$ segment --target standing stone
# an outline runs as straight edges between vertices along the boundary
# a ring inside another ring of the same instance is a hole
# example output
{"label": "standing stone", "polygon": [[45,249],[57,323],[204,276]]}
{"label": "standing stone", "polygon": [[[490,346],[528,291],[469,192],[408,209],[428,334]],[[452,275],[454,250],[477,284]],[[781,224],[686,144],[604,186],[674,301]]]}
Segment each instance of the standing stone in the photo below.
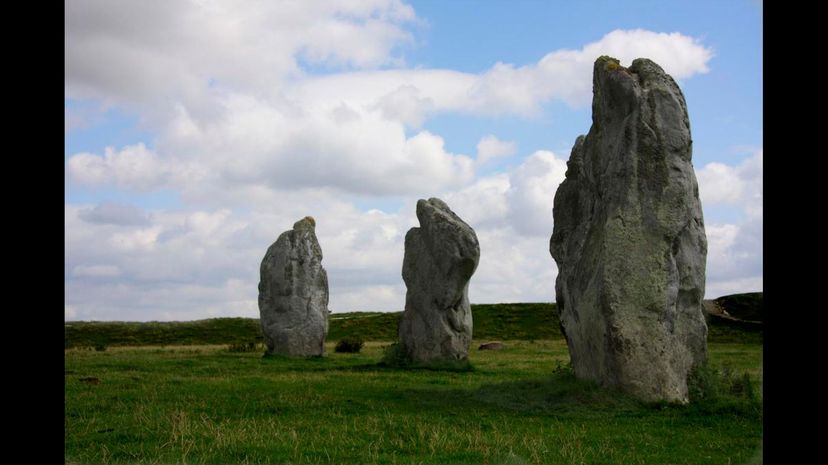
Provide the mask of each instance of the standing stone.
{"label": "standing stone", "polygon": [[586,137],[578,136],[569,158],[565,181],[558,188],[554,201],[554,228],[549,248],[559,267],[555,290],[575,375],[621,389],[646,400],[688,401],[687,376],[692,367],[705,362],[707,328],[702,310],[707,244],[697,183],[691,162],[692,144],[685,100],[676,82],[655,63],[647,59],[636,59],[629,68],[621,67],[616,59],[604,56],[595,60],[593,80],[592,125]]}
{"label": "standing stone", "polygon": [[321,266],[322,252],[315,234],[315,221],[311,216],[294,223],[293,229],[282,233],[274,244],[269,247],[260,267],[259,298],[259,308],[264,339],[269,353],[293,356],[318,356],[323,354],[325,338],[328,331],[328,284],[326,270]]}
{"label": "standing stone", "polygon": [[462,220],[440,199],[418,200],[416,211],[420,227],[411,228],[406,235],[402,276],[407,287],[406,304],[399,328],[400,344],[406,355],[416,362],[466,360],[472,337],[472,316],[468,295],[469,281],[479,262],[479,243],[474,230]]}

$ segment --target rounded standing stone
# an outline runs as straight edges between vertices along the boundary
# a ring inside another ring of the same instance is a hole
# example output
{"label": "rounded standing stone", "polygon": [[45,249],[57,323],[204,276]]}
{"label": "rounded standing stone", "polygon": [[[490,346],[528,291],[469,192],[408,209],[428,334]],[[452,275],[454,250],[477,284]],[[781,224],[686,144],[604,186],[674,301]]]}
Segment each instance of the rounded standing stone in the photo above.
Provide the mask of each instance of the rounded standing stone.
{"label": "rounded standing stone", "polygon": [[324,354],[324,344],[328,329],[328,283],[326,271],[321,265],[322,251],[315,234],[315,220],[311,217],[306,217],[294,224],[293,229],[282,233],[274,244],[269,247],[261,263],[258,301],[263,334],[268,353],[292,356],[318,356]]}

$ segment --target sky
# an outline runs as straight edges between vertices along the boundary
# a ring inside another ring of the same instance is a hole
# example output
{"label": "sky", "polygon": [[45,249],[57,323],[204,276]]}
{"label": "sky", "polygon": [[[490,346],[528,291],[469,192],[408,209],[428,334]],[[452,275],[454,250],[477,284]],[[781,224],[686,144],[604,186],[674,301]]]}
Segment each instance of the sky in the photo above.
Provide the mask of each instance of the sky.
{"label": "sky", "polygon": [[592,64],[599,55],[616,56],[626,67],[638,56],[653,59],[678,81],[687,102],[693,140],[693,157],[708,237],[706,298],[763,290],[763,37],[761,0],[615,2],[332,0],[328,1],[74,0],[65,2],[65,320],[173,321],[232,316],[258,317],[259,266],[267,248],[298,219],[313,215],[329,279],[331,312],[403,310],[406,290],[401,275],[405,232],[416,225],[416,199],[439,197],[476,230],[481,250],[480,263],[468,287],[471,303],[554,302],[557,267],[549,252],[554,197],[576,136],[587,133],[591,124]]}

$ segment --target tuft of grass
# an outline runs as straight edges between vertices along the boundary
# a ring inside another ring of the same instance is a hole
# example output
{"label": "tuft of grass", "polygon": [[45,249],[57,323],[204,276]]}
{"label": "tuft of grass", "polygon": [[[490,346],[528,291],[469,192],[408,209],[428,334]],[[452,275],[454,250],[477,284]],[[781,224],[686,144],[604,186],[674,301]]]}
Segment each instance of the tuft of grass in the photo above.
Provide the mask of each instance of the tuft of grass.
{"label": "tuft of grass", "polygon": [[253,341],[252,342],[240,343],[232,343],[227,346],[227,351],[233,353],[240,353],[259,352],[264,350],[264,345]]}
{"label": "tuft of grass", "polygon": [[336,345],[334,351],[340,353],[359,353],[364,345],[364,341],[359,338],[344,338],[339,341]]}
{"label": "tuft of grass", "polygon": [[460,360],[437,360],[429,362],[417,362],[411,359],[399,342],[395,342],[384,349],[383,357],[377,365],[381,367],[401,369],[416,370],[446,371],[455,372],[469,372],[474,371],[474,366],[470,363],[468,359]]}
{"label": "tuft of grass", "polygon": [[387,367],[400,368],[410,366],[413,362],[402,346],[399,342],[394,342],[383,349],[383,356],[378,365]]}
{"label": "tuft of grass", "polygon": [[733,370],[729,365],[718,367],[713,367],[708,364],[693,369],[688,377],[688,387],[691,407],[705,414],[737,413],[744,416],[762,419],[762,406],[761,391],[754,383],[750,374],[746,371]]}

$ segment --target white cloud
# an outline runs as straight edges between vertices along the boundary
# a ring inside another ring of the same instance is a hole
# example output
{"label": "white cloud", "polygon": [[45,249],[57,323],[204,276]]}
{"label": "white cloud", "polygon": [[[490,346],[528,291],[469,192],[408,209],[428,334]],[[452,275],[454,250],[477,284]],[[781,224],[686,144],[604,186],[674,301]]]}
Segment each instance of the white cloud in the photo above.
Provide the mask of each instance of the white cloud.
{"label": "white cloud", "polygon": [[727,294],[762,290],[763,278],[763,148],[757,148],[754,153],[737,165],[733,166],[720,163],[710,163],[697,172],[699,191],[706,214],[721,206],[735,207],[744,213],[744,219],[734,223],[706,223],[706,230],[708,242],[706,298],[713,298]]}
{"label": "white cloud", "polygon": [[[707,275],[708,288],[706,294],[709,298],[716,297],[715,293],[717,289],[724,290],[728,289],[726,283],[743,282],[761,282],[763,274],[763,226],[761,220],[754,219],[737,224],[707,224],[705,228],[708,240]],[[734,290],[726,293],[742,292]],[[753,290],[760,291],[761,287]]]}
{"label": "white cloud", "polygon": [[[405,289],[401,276],[405,232],[417,224],[414,208],[416,197],[404,197],[399,211],[358,211],[350,201],[329,190],[261,190],[248,192],[243,202],[252,207],[246,212],[221,207],[191,211],[140,211],[137,216],[148,220],[148,224],[105,221],[91,222],[84,218],[101,206],[66,205],[66,303],[80,319],[191,319],[212,316],[258,316],[257,287],[260,261],[270,243],[305,214],[314,216],[330,284],[330,308],[334,311],[398,311],[404,307]],[[565,173],[565,162],[550,151],[536,151],[521,164],[504,173],[483,177],[463,188],[428,194],[443,198],[457,214],[475,229],[481,244],[481,262],[470,284],[470,299],[475,303],[531,301],[554,301],[554,284],[558,269],[548,252],[554,194]],[[757,219],[739,224],[707,224],[709,246],[707,299],[734,292],[762,290],[762,222]]]}
{"label": "white cloud", "polygon": [[481,254],[479,266],[470,282],[469,291],[470,300],[474,303],[543,302],[553,302],[555,298],[555,281],[557,269],[554,261],[548,252],[549,237],[539,235],[533,236],[522,236],[507,226],[498,228],[482,228],[476,231],[480,242]]}
{"label": "white cloud", "polygon": [[699,40],[677,33],[659,33],[640,29],[630,30],[614,30],[595,42],[588,44],[579,50],[557,50],[546,55],[536,63],[519,67],[505,63],[497,63],[479,79],[471,91],[476,110],[487,113],[507,108],[519,114],[534,115],[540,110],[539,104],[552,99],[559,99],[573,106],[582,106],[590,103],[592,96],[592,70],[595,59],[602,55],[609,55],[619,59],[627,67],[635,58],[648,58],[658,63],[665,71],[676,79],[683,79],[698,73],[708,73],[707,63],[713,56],[712,50],[702,45]]}
{"label": "white cloud", "polygon": [[403,215],[377,211],[361,212],[331,195],[309,200],[286,191],[283,199],[287,208],[257,208],[246,214],[223,209],[207,211],[156,211],[143,215],[151,220],[150,226],[126,225],[83,221],[80,213],[95,209],[88,206],[66,205],[66,302],[83,319],[181,319],[238,315],[257,317],[257,287],[260,262],[269,245],[298,219],[308,214],[317,217],[317,234],[323,249],[323,265],[328,270],[331,292],[330,307],[333,311],[368,310],[402,310],[405,292],[400,273],[402,260],[404,233],[417,222],[413,207]]}
{"label": "white cloud", "polygon": [[[65,4],[65,88],[67,98],[136,114],[144,130],[152,134],[151,148],[139,143],[72,154],[65,165],[68,188],[106,186],[135,193],[169,188],[181,199],[183,207],[146,211],[134,206],[111,203],[65,206],[65,319],[187,319],[232,315],[257,316],[258,266],[267,247],[300,217],[314,215],[331,287],[330,307],[335,311],[402,309],[406,292],[400,276],[405,232],[416,224],[415,199],[440,196],[479,233],[482,261],[469,291],[474,302],[553,300],[556,269],[548,251],[554,193],[565,172],[565,162],[549,151],[537,151],[509,171],[475,179],[475,161],[467,154],[450,152],[442,135],[420,129],[430,116],[447,113],[535,117],[553,99],[578,107],[590,102],[592,64],[599,55],[611,54],[625,62],[642,55],[657,61],[678,80],[706,71],[712,51],[695,38],[640,30],[614,31],[577,50],[554,50],[531,64],[496,63],[478,75],[446,69],[408,69],[400,50],[415,43],[408,26],[419,21],[413,9],[398,0],[270,2],[253,0],[240,9],[234,2],[115,2],[79,0]],[[478,163],[516,154],[518,143],[490,136],[481,139],[475,156]],[[403,207],[363,212],[354,207],[355,199],[366,198]],[[72,111],[66,111],[66,133],[82,124]],[[723,258],[736,252],[736,240],[720,250]]]}
{"label": "white cloud", "polygon": [[117,266],[107,265],[79,265],[73,268],[72,275],[74,277],[115,277],[120,276],[121,272]]}
{"label": "white cloud", "polygon": [[473,178],[473,161],[467,156],[446,151],[442,137],[424,130],[406,138],[403,124],[383,119],[377,113],[366,113],[340,106],[336,111],[291,117],[259,100],[235,94],[224,99],[225,116],[214,123],[199,123],[183,112],[179,112],[174,125],[160,138],[158,152],[147,149],[143,144],[125,147],[120,152],[108,147],[103,157],[88,153],[75,154],[68,160],[67,169],[71,181],[90,186],[110,184],[120,188],[143,190],[154,188],[169,188],[181,191],[185,196],[207,190],[223,196],[226,190],[250,186],[263,185],[275,190],[287,188],[336,188],[346,192],[362,194],[399,194],[424,192],[467,183]]}
{"label": "white cloud", "polygon": [[707,64],[713,55],[712,49],[702,45],[699,40],[679,33],[660,33],[637,29],[612,31],[597,41],[586,45],[580,50],[559,50],[548,53],[537,62],[521,66],[498,62],[481,74],[473,74],[434,69],[362,71],[305,79],[291,86],[290,94],[305,102],[323,106],[327,102],[344,102],[354,107],[370,107],[398,92],[404,92],[405,111],[387,112],[386,116],[419,123],[428,113],[455,112],[471,114],[536,116],[544,104],[553,100],[561,100],[572,106],[587,106],[592,100],[592,70],[595,59],[606,54],[614,56],[628,66],[634,58],[647,57],[658,63],[676,79],[683,79],[709,71]]}
{"label": "white cloud", "polygon": [[[360,211],[334,194],[324,194],[322,190],[308,196],[288,189],[271,197],[268,189],[247,214],[228,209],[139,212],[138,216],[148,219],[149,224],[105,221],[91,222],[83,218],[91,212],[105,209],[100,206],[66,205],[66,228],[67,304],[75,306],[81,318],[96,318],[171,319],[202,318],[208,315],[257,315],[258,266],[267,247],[298,219],[308,214],[317,218],[317,234],[323,249],[323,265],[328,270],[331,294],[330,307],[333,311],[374,310],[403,310],[406,292],[401,277],[405,233],[417,223],[415,212],[416,197],[405,197],[400,212]],[[551,151],[534,153],[525,164],[508,173],[487,177],[454,194],[438,191],[428,194],[443,197],[478,233],[482,247],[481,265],[471,291],[475,302],[525,299],[551,301],[554,287],[554,264],[546,251],[550,230],[524,236],[531,221],[522,221],[510,207],[509,197],[535,188],[535,181],[555,172],[558,163]],[[91,263],[102,263],[119,271],[118,284],[96,280],[86,271]],[[551,213],[552,195],[556,186],[551,186],[546,199]],[[418,142],[428,145],[436,141],[428,139]],[[533,199],[529,193],[518,198]]]}
{"label": "white cloud", "polygon": [[505,173],[479,178],[474,184],[459,190],[447,193],[444,199],[452,209],[474,228],[495,226],[508,216],[510,207],[507,201],[506,194],[511,185],[510,175]]}
{"label": "white cloud", "polygon": [[527,157],[522,164],[506,173],[480,178],[473,185],[458,191],[447,194],[446,200],[468,223],[486,226],[500,226],[509,225],[514,233],[527,236],[550,236],[552,232],[552,208],[555,192],[565,176],[566,162],[550,151],[539,150]]}
{"label": "white cloud", "polygon": [[736,166],[732,166],[716,162],[707,164],[697,172],[699,191],[703,206],[707,207],[719,205],[733,206],[742,208],[750,218],[761,219],[763,214],[763,149],[759,148],[749,157]]}
{"label": "white cloud", "polygon": [[552,208],[555,194],[560,183],[564,181],[566,170],[566,161],[555,156],[552,152],[541,150],[535,152],[521,165],[514,172],[511,177],[512,181],[510,189],[507,193],[507,201],[511,207],[511,222],[516,231],[528,235],[540,235],[551,236],[553,225],[553,212]]}
{"label": "white cloud", "polygon": [[163,186],[167,175],[168,169],[153,151],[147,149],[142,142],[136,145],[127,146],[116,152],[114,148],[106,147],[104,156],[99,156],[89,153],[80,153],[72,156],[67,163],[67,173],[73,181],[89,186],[104,185],[113,185],[132,190],[144,191]]}
{"label": "white cloud", "polygon": [[392,120],[399,121],[411,127],[420,127],[425,119],[427,113],[433,109],[434,105],[433,99],[426,97],[422,97],[419,89],[410,85],[402,85],[395,90],[379,98],[375,106],[381,111],[383,117]]}
{"label": "white cloud", "polygon": [[[412,9],[398,2],[378,0],[367,4],[304,2],[275,9],[266,1],[241,10],[220,2],[192,4],[160,4],[153,8],[130,4],[126,13],[107,2],[77,2],[67,7],[66,78],[68,97],[91,96],[118,103],[139,112],[142,124],[157,133],[153,151],[140,144],[106,149],[104,155],[77,153],[66,162],[69,181],[88,186],[106,185],[138,191],[166,188],[180,192],[184,199],[228,196],[227,191],[262,186],[272,189],[329,188],[361,195],[413,195],[465,185],[473,180],[474,165],[468,155],[448,152],[441,136],[424,130],[408,135],[406,128],[419,128],[430,114],[441,112],[532,115],[553,98],[586,105],[591,97],[591,64],[600,53],[619,52],[653,57],[679,77],[705,71],[711,52],[691,37],[638,30],[612,32],[581,49],[550,52],[538,62],[520,67],[499,63],[480,75],[444,70],[395,70],[346,72],[311,78],[299,71],[298,57],[367,68],[392,61],[391,50],[404,40],[403,24],[417,19]],[[480,141],[477,158],[480,163],[515,152],[516,144],[491,137]],[[364,49],[352,45],[364,42],[383,44]]]}
{"label": "white cloud", "polygon": [[493,135],[486,135],[477,143],[477,156],[476,161],[479,163],[485,163],[497,157],[508,157],[514,155],[517,150],[517,144],[512,141],[502,141]]}
{"label": "white cloud", "polygon": [[112,2],[104,0],[76,0],[65,4],[65,77],[67,96],[74,98],[98,98],[121,102],[156,102],[179,96],[195,98],[217,85],[254,91],[265,91],[275,84],[303,74],[299,64],[301,59],[323,66],[368,67],[401,62],[394,54],[395,48],[412,40],[411,35],[401,26],[416,19],[413,9],[397,0],[375,0],[362,2],[313,0],[298,2],[250,1],[241,8],[234,2],[211,1],[173,2],[162,1]]}

